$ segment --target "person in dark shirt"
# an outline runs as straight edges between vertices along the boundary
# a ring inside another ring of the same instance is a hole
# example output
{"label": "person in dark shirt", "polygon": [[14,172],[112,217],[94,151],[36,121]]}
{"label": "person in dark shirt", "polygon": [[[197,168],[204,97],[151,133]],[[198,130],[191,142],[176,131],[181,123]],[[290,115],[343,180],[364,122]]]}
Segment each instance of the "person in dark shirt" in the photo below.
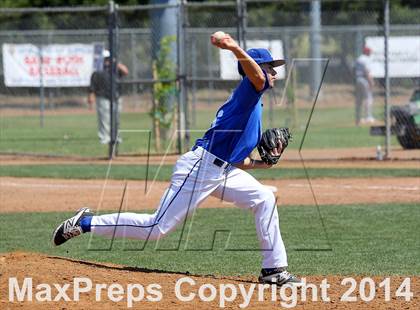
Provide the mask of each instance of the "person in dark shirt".
{"label": "person in dark shirt", "polygon": [[[88,103],[91,108],[95,102],[96,104],[98,127],[98,135],[101,144],[108,144],[110,141],[110,106],[111,70],[110,72],[111,67],[110,54],[108,50],[103,51],[104,62],[103,69],[99,71],[96,71],[92,74],[91,79],[88,96]],[[123,63],[118,63],[117,67],[119,78],[128,75],[128,69]],[[121,111],[122,103],[119,97],[120,91],[118,87],[116,97],[118,100],[117,125],[118,124],[120,111]],[[121,142],[120,138],[118,142]]]}

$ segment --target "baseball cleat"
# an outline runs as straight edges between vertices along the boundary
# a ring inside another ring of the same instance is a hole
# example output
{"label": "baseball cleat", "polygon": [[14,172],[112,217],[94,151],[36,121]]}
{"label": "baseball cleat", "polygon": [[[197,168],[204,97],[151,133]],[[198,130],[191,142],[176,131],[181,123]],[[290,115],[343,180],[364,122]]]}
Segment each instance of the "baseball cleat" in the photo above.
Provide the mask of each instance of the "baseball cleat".
{"label": "baseball cleat", "polygon": [[301,279],[291,274],[284,268],[275,268],[271,269],[262,269],[258,280],[259,280],[260,283],[275,284],[279,285],[280,286],[287,284],[293,285],[296,286],[301,286],[303,283]]}
{"label": "baseball cleat", "polygon": [[55,246],[59,246],[68,240],[74,237],[78,236],[83,233],[83,231],[80,225],[80,222],[83,217],[92,215],[89,208],[82,208],[77,211],[75,215],[61,223],[55,230],[52,236],[52,241]]}

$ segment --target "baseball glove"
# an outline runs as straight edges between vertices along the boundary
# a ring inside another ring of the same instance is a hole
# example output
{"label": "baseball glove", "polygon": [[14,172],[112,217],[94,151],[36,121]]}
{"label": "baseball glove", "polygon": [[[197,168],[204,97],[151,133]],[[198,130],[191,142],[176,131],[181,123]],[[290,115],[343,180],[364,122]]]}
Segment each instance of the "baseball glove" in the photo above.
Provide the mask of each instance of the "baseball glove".
{"label": "baseball glove", "polygon": [[[283,152],[288,145],[289,141],[292,137],[290,133],[288,128],[272,128],[266,130],[262,135],[262,137],[257,147],[258,151],[263,162],[269,165],[277,164]],[[281,142],[281,150],[279,148]]]}

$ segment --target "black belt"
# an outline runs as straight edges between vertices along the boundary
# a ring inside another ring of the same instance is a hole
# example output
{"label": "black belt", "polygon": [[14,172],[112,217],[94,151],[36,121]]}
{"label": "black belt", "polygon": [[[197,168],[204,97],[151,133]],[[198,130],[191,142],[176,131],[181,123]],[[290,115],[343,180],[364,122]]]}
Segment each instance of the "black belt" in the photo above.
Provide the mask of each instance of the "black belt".
{"label": "black belt", "polygon": [[222,167],[226,162],[218,158],[215,158],[213,162],[213,164],[214,164],[219,167]]}
{"label": "black belt", "polygon": [[[219,167],[223,167],[223,165],[224,165],[228,166],[228,163],[218,158],[216,158],[213,160],[213,164],[214,164]],[[191,150],[194,151],[198,148],[196,145],[194,145]]]}

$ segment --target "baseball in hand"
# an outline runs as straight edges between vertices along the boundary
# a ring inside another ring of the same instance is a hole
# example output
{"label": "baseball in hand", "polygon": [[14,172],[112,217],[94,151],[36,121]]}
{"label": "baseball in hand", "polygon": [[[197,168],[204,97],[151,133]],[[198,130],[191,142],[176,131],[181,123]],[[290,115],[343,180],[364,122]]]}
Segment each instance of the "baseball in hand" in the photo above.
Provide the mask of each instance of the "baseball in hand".
{"label": "baseball in hand", "polygon": [[222,31],[218,31],[214,33],[213,33],[211,37],[212,41],[213,44],[217,44],[221,42],[221,40],[222,40],[226,37],[226,33]]}

